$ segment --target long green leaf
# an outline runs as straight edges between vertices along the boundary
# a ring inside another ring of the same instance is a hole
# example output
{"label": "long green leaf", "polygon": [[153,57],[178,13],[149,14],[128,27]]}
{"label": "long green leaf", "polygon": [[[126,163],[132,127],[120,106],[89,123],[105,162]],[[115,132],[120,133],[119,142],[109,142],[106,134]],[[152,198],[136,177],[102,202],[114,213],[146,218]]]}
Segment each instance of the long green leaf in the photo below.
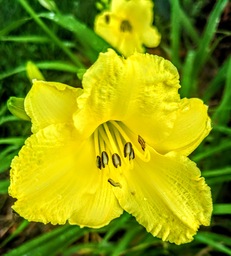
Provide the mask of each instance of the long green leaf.
{"label": "long green leaf", "polygon": [[[41,62],[35,63],[38,68],[46,70],[54,70],[66,72],[77,73],[77,70],[78,72],[79,68],[67,62],[59,61],[45,61]],[[26,65],[22,65],[18,67],[17,67],[10,71],[0,74],[0,80],[22,72],[25,72],[26,70]]]}
{"label": "long green leaf", "polygon": [[0,183],[0,194],[6,194],[8,190],[9,184],[9,180],[1,180]]}
{"label": "long green leaf", "polygon": [[213,209],[213,214],[218,215],[231,214],[231,204],[214,204]]}
{"label": "long green leaf", "polygon": [[197,51],[196,52],[195,61],[194,66],[195,64],[194,73],[194,77],[197,77],[197,75],[200,70],[207,60],[209,55],[210,47],[211,42],[214,37],[221,15],[225,7],[228,2],[228,0],[220,0],[218,1],[217,1],[213,10],[210,15],[204,31],[201,39],[199,43],[199,47]]}
{"label": "long green leaf", "polygon": [[171,1],[171,26],[172,24],[171,33],[171,55],[173,64],[180,68],[181,64],[180,57],[179,59],[180,51],[180,33],[181,29],[180,22],[180,7],[179,0],[173,0],[175,1]]}
{"label": "long green leaf", "polygon": [[99,53],[102,52],[106,51],[108,47],[112,47],[101,38],[94,33],[94,31],[89,28],[83,23],[78,20],[71,15],[64,15],[59,13],[53,14],[55,13],[43,13],[39,16],[45,18],[46,18],[55,22],[59,25],[75,34],[78,40],[79,40],[83,47],[84,53],[94,62],[97,58]]}
{"label": "long green leaf", "polygon": [[35,21],[45,32],[51,39],[73,62],[78,68],[83,68],[84,66],[78,58],[78,57],[71,52],[56,35],[50,30],[47,26],[40,18],[28,3],[26,0],[18,0],[19,2],[24,8],[31,16]]}
{"label": "long green leaf", "polygon": [[225,88],[224,90],[222,99],[220,104],[212,117],[213,121],[214,122],[220,125],[225,125],[230,121],[231,115],[231,58],[229,58],[226,76],[226,81]]}
{"label": "long green leaf", "polygon": [[192,157],[193,161],[197,162],[203,159],[211,156],[217,153],[219,153],[225,150],[227,150],[231,148],[231,141],[227,141],[212,148],[207,149],[207,150],[197,154],[196,155]]}
{"label": "long green leaf", "polygon": [[231,240],[229,237],[227,237],[222,235],[205,232],[201,232],[196,235],[195,240],[196,240],[203,243],[208,245],[215,249],[215,250],[220,252],[225,253],[228,255],[231,255],[231,249],[230,249],[223,244],[223,243],[228,241],[228,242],[230,246]]}
{"label": "long green leaf", "polygon": [[27,242],[5,254],[5,256],[40,256],[47,255],[51,256],[56,255],[60,250],[64,250],[65,247],[77,240],[86,233],[86,232],[87,231],[76,226],[65,225],[67,226],[62,226],[55,229],[49,232],[35,238]]}
{"label": "long green leaf", "polygon": [[9,235],[0,245],[0,249],[1,248],[6,244],[9,242],[23,231],[29,224],[30,223],[26,220],[23,220],[19,225],[14,231],[14,232]]}
{"label": "long green leaf", "polygon": [[182,83],[181,81],[182,86],[180,89],[180,93],[181,97],[190,97],[191,93],[195,87],[195,83],[196,81],[191,79],[194,67],[193,62],[194,64],[195,55],[195,51],[191,50],[192,51],[189,51],[186,57],[185,62],[183,66],[182,75]]}

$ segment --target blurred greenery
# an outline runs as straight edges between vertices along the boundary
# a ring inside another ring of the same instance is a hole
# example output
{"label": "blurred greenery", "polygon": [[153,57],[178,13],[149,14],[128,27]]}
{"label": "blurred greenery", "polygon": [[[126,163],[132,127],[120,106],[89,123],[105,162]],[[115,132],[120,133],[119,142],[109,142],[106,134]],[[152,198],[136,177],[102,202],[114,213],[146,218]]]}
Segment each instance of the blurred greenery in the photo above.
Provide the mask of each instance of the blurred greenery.
{"label": "blurred greenery", "polygon": [[0,0],[0,153],[0,255],[16,256],[25,255],[29,256],[46,255],[142,255],[213,256],[231,255],[231,195],[230,191],[231,177],[231,160],[230,156],[231,146],[231,76],[230,42],[231,36],[230,26],[231,22],[231,4],[226,0],[211,1],[203,0],[194,1],[190,0],[155,0],[155,23],[162,35],[161,45],[155,49],[147,49],[151,53],[160,55],[172,61],[178,68],[181,78],[181,87],[180,92],[182,97],[201,97],[209,107],[209,111],[213,124],[213,130],[195,152],[190,156],[202,170],[202,174],[212,189],[214,209],[211,227],[202,227],[192,243],[179,246],[164,242],[152,236],[129,215],[125,213],[122,217],[113,221],[107,226],[97,230],[68,225],[60,226],[44,225],[40,223],[30,223],[16,215],[11,209],[13,199],[8,196],[9,175],[10,163],[30,134],[30,122],[21,120],[11,115],[7,108],[7,100],[12,96],[24,98],[31,85],[26,73],[26,64],[31,60],[40,69],[45,78],[51,81],[63,82],[76,87],[82,86],[79,78],[85,69],[89,67],[97,58],[99,52],[105,51],[109,45],[93,33],[93,26],[94,18],[98,11],[95,0],[84,1],[80,0],[67,1],[43,0]]}

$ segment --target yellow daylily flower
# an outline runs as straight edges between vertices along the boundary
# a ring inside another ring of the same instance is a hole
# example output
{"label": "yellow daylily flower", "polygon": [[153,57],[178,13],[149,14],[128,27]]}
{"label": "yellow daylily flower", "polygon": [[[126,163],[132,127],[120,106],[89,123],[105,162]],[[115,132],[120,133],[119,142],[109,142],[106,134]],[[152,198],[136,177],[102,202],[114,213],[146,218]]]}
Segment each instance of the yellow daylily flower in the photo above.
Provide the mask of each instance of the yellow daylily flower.
{"label": "yellow daylily flower", "polygon": [[135,52],[144,52],[143,44],[148,47],[156,47],[159,45],[161,37],[156,27],[152,26],[153,18],[153,5],[152,1],[148,0],[112,0],[110,10],[103,12],[97,16],[96,16],[94,29],[96,33],[109,43],[116,49],[126,57],[129,56]]}
{"label": "yellow daylily flower", "polygon": [[25,100],[25,111],[32,121],[32,134],[26,141],[18,156],[13,159],[10,172],[11,182],[9,189],[10,195],[16,199],[13,209],[26,219],[45,223],[60,224],[68,223],[97,228],[102,227],[121,215],[124,210],[131,214],[153,235],[176,244],[186,243],[192,240],[200,225],[209,225],[212,209],[211,192],[195,163],[187,157],[208,134],[211,128],[206,106],[198,99],[180,99],[178,92],[179,86],[179,76],[177,70],[169,61],[154,55],[136,53],[126,59],[117,55],[112,49],[105,53],[101,53],[98,59],[85,73],[82,81],[83,89],[70,87],[64,84],[53,82],[35,81]]}

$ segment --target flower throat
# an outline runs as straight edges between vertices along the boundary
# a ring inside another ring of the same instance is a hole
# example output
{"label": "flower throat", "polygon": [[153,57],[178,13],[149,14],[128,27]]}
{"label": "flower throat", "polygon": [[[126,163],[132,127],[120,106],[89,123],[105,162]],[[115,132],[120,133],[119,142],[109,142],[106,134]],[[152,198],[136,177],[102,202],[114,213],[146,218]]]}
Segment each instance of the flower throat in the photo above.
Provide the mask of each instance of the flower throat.
{"label": "flower throat", "polygon": [[101,169],[106,168],[109,164],[109,167],[113,166],[114,168],[118,168],[124,165],[128,165],[132,168],[133,164],[133,160],[137,157],[141,158],[144,162],[149,161],[149,154],[146,148],[146,144],[144,140],[140,135],[136,135],[132,134],[130,130],[121,122],[117,121],[109,121],[102,124],[98,127],[94,133],[94,141],[96,157],[96,164],[97,168]]}

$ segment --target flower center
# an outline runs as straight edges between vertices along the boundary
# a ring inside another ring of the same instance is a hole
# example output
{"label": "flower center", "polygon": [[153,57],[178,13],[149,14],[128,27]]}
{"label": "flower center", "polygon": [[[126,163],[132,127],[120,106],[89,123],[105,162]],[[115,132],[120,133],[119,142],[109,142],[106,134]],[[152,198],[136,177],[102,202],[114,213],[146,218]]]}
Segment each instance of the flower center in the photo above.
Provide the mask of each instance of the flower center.
{"label": "flower center", "polygon": [[[98,169],[110,168],[108,170],[112,170],[116,168],[122,168],[126,167],[133,168],[134,161],[135,157],[139,157],[145,162],[149,161],[150,157],[149,152],[146,148],[146,145],[144,140],[140,135],[136,135],[129,130],[122,122],[116,121],[109,121],[102,124],[98,127],[94,133],[94,140],[96,159],[96,165]],[[120,187],[119,183],[112,180],[113,179],[108,179],[108,181],[112,186]]]}
{"label": "flower center", "polygon": [[132,32],[132,26],[128,20],[122,20],[121,24],[120,25],[120,31],[123,32]]}

